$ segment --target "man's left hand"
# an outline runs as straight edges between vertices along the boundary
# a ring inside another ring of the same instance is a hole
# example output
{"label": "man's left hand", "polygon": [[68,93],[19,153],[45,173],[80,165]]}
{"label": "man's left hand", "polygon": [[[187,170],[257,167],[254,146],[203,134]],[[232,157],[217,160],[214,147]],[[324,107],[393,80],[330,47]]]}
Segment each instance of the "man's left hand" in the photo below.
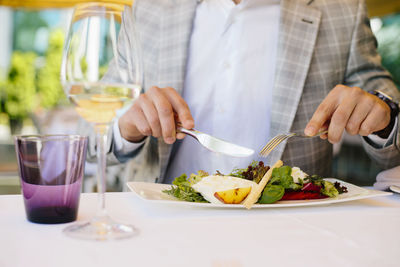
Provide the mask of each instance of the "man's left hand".
{"label": "man's left hand", "polygon": [[328,128],[328,134],[320,137],[324,139],[328,138],[329,142],[334,143],[339,142],[345,129],[351,135],[358,135],[366,136],[374,132],[384,129],[390,123],[390,108],[386,103],[377,97],[357,87],[350,87],[342,85],[337,85],[327,96],[318,107],[304,131],[306,135],[314,135],[320,130]]}

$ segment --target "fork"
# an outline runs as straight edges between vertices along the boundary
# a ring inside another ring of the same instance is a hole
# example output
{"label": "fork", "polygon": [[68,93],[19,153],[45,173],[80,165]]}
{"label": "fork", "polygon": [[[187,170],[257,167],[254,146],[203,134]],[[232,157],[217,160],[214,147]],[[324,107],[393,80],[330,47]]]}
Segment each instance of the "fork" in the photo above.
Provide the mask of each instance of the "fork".
{"label": "fork", "polygon": [[259,153],[260,156],[265,157],[276,147],[281,143],[287,139],[293,137],[311,138],[320,136],[321,135],[326,134],[329,132],[327,130],[323,130],[312,136],[308,136],[303,134],[293,133],[280,134],[274,137],[263,147]]}

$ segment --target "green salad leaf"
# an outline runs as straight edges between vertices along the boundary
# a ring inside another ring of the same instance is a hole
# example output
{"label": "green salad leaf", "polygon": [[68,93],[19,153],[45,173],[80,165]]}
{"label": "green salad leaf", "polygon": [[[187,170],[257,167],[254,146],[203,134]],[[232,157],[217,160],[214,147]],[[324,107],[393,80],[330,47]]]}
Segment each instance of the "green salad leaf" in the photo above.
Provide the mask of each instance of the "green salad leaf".
{"label": "green salad leaf", "polygon": [[271,178],[268,184],[276,185],[280,185],[285,189],[290,189],[296,191],[296,190],[300,190],[303,186],[302,182],[298,184],[294,182],[292,175],[291,177],[292,169],[290,166],[281,166],[283,167],[275,168],[272,172]]}
{"label": "green salad leaf", "polygon": [[324,179],[323,178],[323,177],[317,175],[313,175],[311,176],[307,176],[304,180],[304,182],[308,183],[309,182],[313,183],[313,184],[318,186],[322,186],[322,183]]}
{"label": "green salad leaf", "polygon": [[265,174],[269,169],[270,168],[269,166],[265,166],[263,161],[254,161],[246,168],[240,169],[236,168],[228,175],[249,180],[254,182],[259,183]]}
{"label": "green salad leaf", "polygon": [[279,185],[267,185],[264,189],[262,194],[258,202],[258,203],[265,204],[270,204],[275,202],[281,199],[283,196],[285,192],[285,188],[283,186]]}
{"label": "green salad leaf", "polygon": [[281,199],[285,193],[285,189],[289,189],[295,191],[300,190],[303,186],[303,182],[295,183],[292,176],[291,177],[292,169],[290,166],[281,166],[281,167],[273,169],[272,173],[271,178],[267,185],[264,189],[258,203],[264,204],[268,204],[273,203]]}
{"label": "green salad leaf", "polygon": [[205,174],[203,173],[199,174],[201,175],[193,175],[188,181],[186,173],[181,175],[181,176],[175,178],[173,182],[173,186],[171,186],[171,189],[167,190],[163,190],[162,192],[175,197],[181,200],[191,202],[197,202],[208,203],[208,201],[204,199],[202,195],[194,190],[194,189],[190,186],[196,182],[200,181],[203,176],[202,177],[200,176]]}
{"label": "green salad leaf", "polygon": [[340,194],[346,192],[347,192],[347,188],[345,187],[340,186],[340,183],[335,182],[337,183],[334,184],[328,181],[324,180],[324,178],[320,176],[316,175],[312,175],[305,178],[305,181],[310,182],[316,185],[321,186],[321,190],[320,193],[326,196],[331,197],[336,197]]}
{"label": "green salad leaf", "polygon": [[290,166],[281,166],[281,167],[273,169],[272,174],[273,177],[278,177],[276,176],[281,177],[287,175],[291,175],[292,169]]}
{"label": "green salad leaf", "polygon": [[324,180],[322,182],[323,185],[321,190],[320,193],[329,197],[337,197],[339,195],[339,191],[335,188],[334,184],[328,181]]}
{"label": "green salad leaf", "polygon": [[203,177],[209,176],[210,175],[206,172],[202,170],[199,170],[197,174],[190,174],[189,179],[190,186],[191,185],[193,185],[202,180]]}

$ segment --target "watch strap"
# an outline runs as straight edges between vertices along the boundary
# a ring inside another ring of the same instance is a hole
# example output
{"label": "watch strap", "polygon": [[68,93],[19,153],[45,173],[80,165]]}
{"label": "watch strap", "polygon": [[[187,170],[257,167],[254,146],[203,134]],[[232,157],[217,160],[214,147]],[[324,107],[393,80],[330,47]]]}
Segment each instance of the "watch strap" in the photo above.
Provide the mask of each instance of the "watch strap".
{"label": "watch strap", "polygon": [[386,103],[390,108],[391,111],[390,116],[390,121],[388,125],[383,129],[379,131],[372,133],[377,135],[382,138],[388,138],[393,129],[395,122],[395,120],[398,115],[400,110],[399,108],[399,104],[392,100],[394,99],[380,90],[374,90],[368,92],[376,96]]}

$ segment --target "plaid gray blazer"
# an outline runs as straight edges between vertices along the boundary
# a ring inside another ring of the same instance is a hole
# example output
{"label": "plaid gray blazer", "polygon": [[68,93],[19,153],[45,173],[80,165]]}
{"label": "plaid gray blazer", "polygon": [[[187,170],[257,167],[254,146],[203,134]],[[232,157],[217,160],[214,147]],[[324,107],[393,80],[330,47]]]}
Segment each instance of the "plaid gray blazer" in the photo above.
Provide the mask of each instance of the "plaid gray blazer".
{"label": "plaid gray blazer", "polygon": [[[365,90],[380,89],[400,100],[399,93],[388,73],[380,66],[380,57],[376,51],[376,41],[370,29],[364,1],[360,0],[281,0],[280,31],[276,70],[271,119],[271,136],[264,137],[266,142],[276,134],[290,131],[302,132],[319,104],[336,84],[361,87]],[[161,87],[171,86],[181,93],[184,82],[186,62],[193,21],[198,0],[135,0],[134,11],[142,44],[145,73],[144,91],[154,85]],[[272,165],[277,159],[282,159],[286,165],[298,166],[308,173],[329,176],[331,171],[332,145],[318,138],[312,139],[298,139],[294,138],[276,148],[265,162]],[[147,138],[144,146],[133,155],[116,155],[120,162],[134,157],[130,163],[133,179],[141,181],[163,181],[172,146],[154,138]],[[400,164],[400,141],[396,133],[394,144],[382,149],[376,149],[363,140],[366,152],[385,168]],[[129,23],[125,23],[125,38],[129,39]],[[110,146],[110,159],[116,159],[111,141]],[[94,145],[92,141],[92,154]]]}

